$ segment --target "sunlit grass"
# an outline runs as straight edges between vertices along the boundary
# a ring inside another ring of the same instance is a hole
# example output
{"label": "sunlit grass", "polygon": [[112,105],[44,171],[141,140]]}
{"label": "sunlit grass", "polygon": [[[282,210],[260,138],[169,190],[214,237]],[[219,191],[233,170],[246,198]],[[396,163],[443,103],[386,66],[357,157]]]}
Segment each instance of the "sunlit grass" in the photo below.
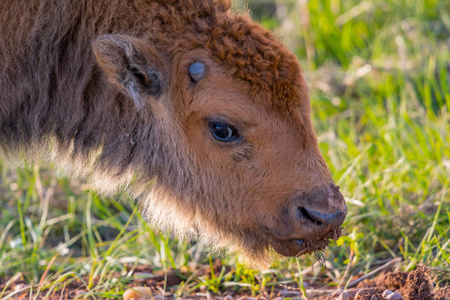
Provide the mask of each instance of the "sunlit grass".
{"label": "sunlit grass", "polygon": [[[151,265],[154,271],[177,274],[185,280],[175,289],[178,297],[198,291],[218,293],[231,289],[256,296],[280,284],[294,284],[307,293],[312,282],[323,282],[327,276],[330,288],[347,283],[355,274],[368,272],[381,263],[401,256],[403,270],[410,270],[423,263],[438,270],[450,270],[450,54],[450,5],[448,1],[343,1],[337,0],[279,1],[278,10],[285,6],[285,13],[277,13],[272,1],[250,1],[249,8],[268,2],[268,8],[257,12],[265,26],[272,29],[298,54],[310,86],[313,118],[321,149],[335,180],[348,200],[349,213],[344,225],[344,235],[328,249],[323,260],[317,262],[316,256],[274,261],[270,271],[260,272],[238,263],[236,257],[225,257],[214,253],[210,258],[201,244],[180,243],[149,229],[131,200],[121,195],[121,201],[99,196],[83,183],[68,180],[38,166],[19,169],[5,166],[1,168],[0,201],[0,276],[11,277],[20,272],[28,283],[33,283],[31,294],[36,299],[74,281],[81,281],[89,295],[97,297],[120,297],[130,282],[132,269],[139,265]],[[440,276],[439,281],[448,282],[448,276]],[[210,271],[195,272],[202,266]],[[216,267],[216,257],[223,263]],[[0,298],[7,296],[0,289]]]}

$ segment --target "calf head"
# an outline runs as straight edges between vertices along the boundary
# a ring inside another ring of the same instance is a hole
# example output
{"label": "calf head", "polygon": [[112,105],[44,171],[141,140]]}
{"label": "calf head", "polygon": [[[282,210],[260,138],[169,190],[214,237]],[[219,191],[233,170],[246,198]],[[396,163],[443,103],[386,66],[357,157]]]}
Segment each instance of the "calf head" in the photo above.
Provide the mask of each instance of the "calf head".
{"label": "calf head", "polygon": [[107,35],[99,37],[94,43],[94,51],[98,62],[108,76],[110,82],[120,88],[141,113],[150,120],[152,133],[148,140],[136,141],[148,144],[148,159],[143,158],[153,177],[152,185],[143,202],[143,209],[151,221],[160,227],[173,230],[178,235],[195,235],[215,245],[242,251],[252,259],[259,259],[266,256],[270,248],[285,256],[294,256],[322,249],[340,235],[340,227],[346,215],[345,201],[331,177],[320,151],[310,118],[310,103],[306,85],[295,56],[285,49],[273,36],[245,17],[228,15],[220,23],[202,28],[186,25],[186,31],[164,50],[156,46],[152,37],[135,38],[123,35]]}

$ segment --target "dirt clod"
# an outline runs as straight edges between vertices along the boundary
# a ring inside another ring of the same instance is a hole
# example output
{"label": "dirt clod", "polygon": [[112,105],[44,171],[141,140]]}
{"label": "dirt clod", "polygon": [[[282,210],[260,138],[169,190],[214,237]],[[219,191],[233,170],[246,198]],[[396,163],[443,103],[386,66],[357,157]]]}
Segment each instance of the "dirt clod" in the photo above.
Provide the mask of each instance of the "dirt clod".
{"label": "dirt clod", "polygon": [[433,282],[425,266],[419,266],[417,269],[409,273],[406,283],[403,289],[403,295],[405,300],[434,300],[433,293]]}
{"label": "dirt clod", "polygon": [[322,300],[450,300],[450,286],[442,287],[436,287],[432,277],[430,274],[430,269],[424,266],[419,266],[416,270],[409,272],[386,272],[372,279],[368,279],[362,282],[355,288],[344,291],[338,290],[328,296],[319,298]]}
{"label": "dirt clod", "polygon": [[357,292],[355,296],[355,300],[382,300],[382,299],[381,295],[379,295],[376,289],[371,288],[367,288],[365,289],[361,289]]}
{"label": "dirt clod", "polygon": [[450,298],[450,286],[447,287],[438,289],[434,294],[434,299],[437,300],[449,300]]}
{"label": "dirt clod", "polygon": [[368,287],[376,287],[380,290],[386,290],[395,291],[402,288],[406,283],[407,278],[409,273],[398,271],[400,272],[390,272],[384,273],[374,279],[362,281],[358,286],[359,288]]}

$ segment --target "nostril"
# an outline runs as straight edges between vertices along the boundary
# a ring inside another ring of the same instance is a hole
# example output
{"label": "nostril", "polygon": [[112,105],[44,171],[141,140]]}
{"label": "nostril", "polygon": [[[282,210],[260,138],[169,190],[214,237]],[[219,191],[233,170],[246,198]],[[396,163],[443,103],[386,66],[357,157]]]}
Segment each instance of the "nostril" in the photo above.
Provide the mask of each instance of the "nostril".
{"label": "nostril", "polygon": [[308,211],[308,210],[302,207],[300,207],[299,210],[300,219],[304,219],[309,221],[319,226],[322,226],[323,224],[322,220],[316,215],[315,214],[311,214],[312,211]]}
{"label": "nostril", "polygon": [[311,222],[319,226],[325,225],[329,225],[334,226],[342,224],[346,214],[346,212],[340,212],[340,211],[333,213],[329,214],[323,213],[313,210],[300,207],[299,210],[300,218]]}

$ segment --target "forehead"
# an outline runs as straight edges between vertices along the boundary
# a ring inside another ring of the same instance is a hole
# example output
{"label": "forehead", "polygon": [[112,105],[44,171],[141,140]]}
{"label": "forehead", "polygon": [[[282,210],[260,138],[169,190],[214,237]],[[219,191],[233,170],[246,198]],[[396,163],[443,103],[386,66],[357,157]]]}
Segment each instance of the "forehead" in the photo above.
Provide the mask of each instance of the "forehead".
{"label": "forehead", "polygon": [[210,42],[205,44],[205,48],[209,49],[214,56],[215,59],[225,65],[234,67],[234,76],[249,83],[253,86],[258,87],[258,90],[263,90],[272,96],[270,100],[273,104],[281,107],[286,106],[299,104],[300,98],[298,94],[305,87],[298,62],[296,57],[288,50],[270,33],[244,16],[235,16],[218,23],[211,37]]}
{"label": "forehead", "polygon": [[283,128],[292,124],[294,128],[303,124],[303,119],[300,112],[300,106],[291,107],[288,109],[266,104],[271,102],[273,95],[262,89],[258,89],[255,93],[252,88],[252,84],[230,75],[233,71],[226,68],[211,61],[207,68],[207,73],[194,89],[193,99],[189,108],[189,113],[196,113],[204,117],[215,116],[225,116],[228,120],[247,127],[251,127],[256,125],[261,126],[278,127]]}
{"label": "forehead", "polygon": [[180,38],[172,49],[173,53],[187,52],[197,49],[205,49],[216,62],[234,71],[232,76],[249,83],[254,95],[261,90],[272,96],[266,98],[266,105],[272,105],[282,107],[299,105],[306,90],[306,86],[296,57],[277,40],[270,32],[265,30],[245,15],[234,15],[228,9],[224,10],[208,7],[204,8],[205,12],[201,18],[191,19],[190,23],[185,28]]}
{"label": "forehead", "polygon": [[193,101],[191,103],[190,110],[201,112],[206,115],[223,114],[238,119],[253,119],[265,112],[265,108],[256,103],[250,92],[252,86],[244,81],[232,77],[229,70],[211,61],[207,62],[207,69],[205,77],[194,87]]}

